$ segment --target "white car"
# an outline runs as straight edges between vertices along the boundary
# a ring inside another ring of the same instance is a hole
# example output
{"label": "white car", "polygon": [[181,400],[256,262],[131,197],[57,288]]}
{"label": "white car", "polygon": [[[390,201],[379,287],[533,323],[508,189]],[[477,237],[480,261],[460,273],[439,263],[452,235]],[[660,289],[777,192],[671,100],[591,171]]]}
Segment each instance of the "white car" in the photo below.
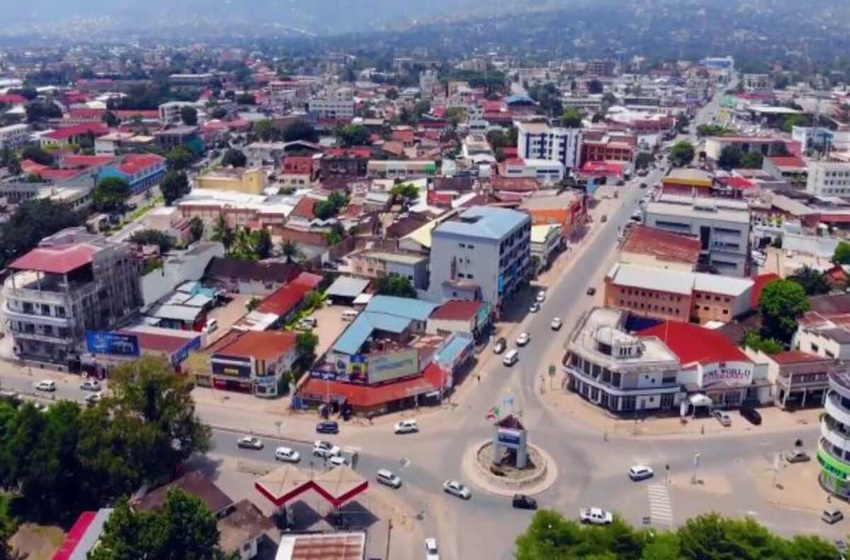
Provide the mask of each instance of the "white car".
{"label": "white car", "polygon": [[238,440],[237,445],[240,448],[258,450],[263,449],[264,445],[263,441],[257,437],[253,436],[243,436]]}
{"label": "white car", "polygon": [[471,498],[471,493],[468,488],[458,481],[449,479],[443,483],[443,491],[462,499],[467,500]]}
{"label": "white car", "polygon": [[329,442],[323,441],[315,441],[313,449],[313,455],[323,458],[329,458],[340,455],[340,451],[339,447],[334,445]]}
{"label": "white car", "polygon": [[395,434],[405,434],[418,432],[419,430],[417,421],[414,419],[407,419],[399,422],[395,424],[394,431]]}
{"label": "white car", "polygon": [[96,393],[92,393],[85,397],[85,402],[89,404],[94,404],[101,401],[102,399],[102,394],[99,392],[94,392]]}
{"label": "white car", "polygon": [[89,379],[85,381],[80,386],[81,390],[94,391],[101,391],[101,385],[99,381],[95,379]]}
{"label": "white car", "polygon": [[439,556],[436,539],[432,538],[426,538],[425,541],[426,560],[439,560]]}
{"label": "white car", "polygon": [[556,330],[555,331],[559,330],[562,326],[562,320],[558,317],[554,317],[550,325],[552,330]]}
{"label": "white car", "polygon": [[523,332],[517,337],[516,342],[517,346],[521,347],[527,345],[530,341],[530,337],[529,333],[525,332]]}
{"label": "white car", "polygon": [[275,460],[278,461],[297,463],[300,461],[300,454],[296,451],[290,448],[286,447],[278,447],[275,451]]}
{"label": "white car", "polygon": [[650,467],[642,465],[636,465],[629,468],[629,478],[633,481],[639,481],[654,477],[654,472]]}
{"label": "white car", "polygon": [[379,483],[396,489],[400,488],[402,482],[400,478],[395,474],[391,471],[387,469],[379,469],[377,472],[376,479]]}
{"label": "white car", "polygon": [[56,391],[56,385],[55,381],[51,380],[42,380],[37,382],[34,389],[41,391],[46,391],[51,392]]}
{"label": "white car", "polygon": [[545,290],[541,290],[537,293],[536,298],[536,302],[540,303],[544,302],[546,298],[546,292]]}
{"label": "white car", "polygon": [[539,312],[540,308],[540,304],[536,302],[533,302],[529,308],[529,312],[531,313],[535,313]]}
{"label": "white car", "polygon": [[331,457],[328,461],[329,468],[333,468],[341,466],[348,466],[349,464],[347,459],[339,455],[336,455]]}

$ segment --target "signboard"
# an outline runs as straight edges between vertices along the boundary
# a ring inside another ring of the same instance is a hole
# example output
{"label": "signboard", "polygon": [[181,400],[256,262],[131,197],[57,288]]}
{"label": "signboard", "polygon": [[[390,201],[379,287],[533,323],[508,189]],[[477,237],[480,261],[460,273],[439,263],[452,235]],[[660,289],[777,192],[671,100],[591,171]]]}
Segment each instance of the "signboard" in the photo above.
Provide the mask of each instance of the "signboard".
{"label": "signboard", "polygon": [[497,433],[497,441],[504,446],[512,449],[516,449],[521,445],[522,439],[522,433],[515,430],[499,429]]}
{"label": "signboard", "polygon": [[128,356],[137,357],[141,354],[137,335],[113,333],[106,331],[86,331],[86,345],[88,353],[118,356]]}
{"label": "signboard", "polygon": [[250,378],[252,375],[252,366],[251,359],[231,357],[222,355],[213,355],[210,359],[211,370],[214,375],[236,378]]}
{"label": "signboard", "polygon": [[172,354],[171,359],[172,365],[176,367],[178,365],[188,358],[189,353],[194,350],[200,349],[201,345],[201,337],[199,336],[192,339],[185,345]]}
{"label": "signboard", "polygon": [[744,387],[751,385],[753,376],[753,364],[750,362],[736,361],[734,362],[720,362],[703,366],[702,371],[702,382],[701,384],[703,389],[709,388],[715,385],[736,386]]}
{"label": "signboard", "polygon": [[368,383],[373,384],[385,382],[417,374],[419,373],[419,367],[418,352],[415,348],[397,352],[367,357]]}

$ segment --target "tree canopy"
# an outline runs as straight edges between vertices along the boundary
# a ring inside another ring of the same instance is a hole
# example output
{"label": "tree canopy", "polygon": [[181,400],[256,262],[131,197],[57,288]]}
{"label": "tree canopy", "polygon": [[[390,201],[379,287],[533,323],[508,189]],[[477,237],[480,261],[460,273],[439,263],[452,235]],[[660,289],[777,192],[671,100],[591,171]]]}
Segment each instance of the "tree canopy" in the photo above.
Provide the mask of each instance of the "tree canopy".
{"label": "tree canopy", "polygon": [[804,265],[787,278],[802,286],[808,296],[821,295],[829,293],[831,289],[825,275],[808,265]]}
{"label": "tree canopy", "polygon": [[198,124],[198,110],[191,106],[188,105],[181,107],[180,112],[181,120],[184,125],[190,126],[194,126]]}
{"label": "tree canopy", "polygon": [[411,282],[407,277],[394,274],[378,278],[375,282],[375,289],[377,294],[409,298],[416,299],[417,293]]}
{"label": "tree canopy", "polygon": [[159,249],[161,253],[167,253],[174,245],[174,238],[168,235],[163,231],[155,229],[144,229],[134,233],[129,237],[130,242],[142,245],[156,245]]}
{"label": "tree canopy", "polygon": [[563,112],[560,119],[562,126],[568,128],[582,128],[582,116],[576,107],[568,107]]}
{"label": "tree canopy", "polygon": [[283,130],[283,140],[286,142],[300,141],[317,142],[319,138],[318,133],[310,123],[302,120],[298,120],[287,125]]}
{"label": "tree canopy", "polygon": [[367,129],[360,125],[348,125],[343,127],[339,127],[336,131],[337,142],[343,147],[361,146],[370,144],[370,135]]}
{"label": "tree canopy", "polygon": [[81,222],[81,217],[64,206],[49,199],[35,199],[20,203],[8,220],[0,226],[0,266],[5,267],[9,262],[22,255],[34,247],[44,238],[68,227],[78,226]]}
{"label": "tree canopy", "polygon": [[720,168],[728,170],[739,167],[740,162],[743,155],[739,146],[732,144],[723,147],[719,156],[717,163]]}
{"label": "tree canopy", "polygon": [[247,158],[241,150],[235,149],[228,149],[222,158],[221,164],[226,167],[230,166],[237,168],[245,167],[247,164]]}
{"label": "tree canopy", "polygon": [[254,261],[266,259],[270,256],[272,247],[271,237],[269,231],[265,229],[252,230],[248,228],[240,228],[235,233],[233,244],[230,254],[234,258],[241,260]]}
{"label": "tree canopy", "polygon": [[168,207],[177,200],[190,193],[191,189],[187,175],[184,171],[169,170],[164,177],[160,185],[160,190],[164,198],[165,203]]}
{"label": "tree canopy", "polygon": [[850,264],[850,243],[843,241],[839,241],[836,247],[831,261],[835,264]]}
{"label": "tree canopy", "polygon": [[192,163],[197,155],[184,145],[178,145],[171,149],[167,156],[167,160],[166,163],[169,170],[178,171],[187,169]]}
{"label": "tree canopy", "polygon": [[671,149],[668,158],[670,162],[673,166],[680,167],[686,166],[693,161],[695,154],[694,146],[690,142],[684,141],[679,141]]}
{"label": "tree canopy", "polygon": [[123,210],[124,204],[131,194],[130,185],[123,179],[116,177],[106,177],[98,182],[93,193],[93,200],[97,207],[105,211],[118,211]]}
{"label": "tree canopy", "polygon": [[809,302],[805,291],[801,285],[791,279],[779,279],[768,283],[764,288],[758,302],[758,306],[762,320],[762,335],[766,338],[772,338],[786,345],[790,342],[797,329],[797,317],[809,309]]}
{"label": "tree canopy", "polygon": [[393,186],[390,193],[396,200],[402,200],[407,203],[411,203],[415,201],[419,198],[419,191],[417,187],[411,183],[400,183],[400,184]]}
{"label": "tree canopy", "polygon": [[653,163],[654,159],[653,155],[648,152],[639,152],[635,159],[635,167],[638,169],[645,169],[649,167]]}
{"label": "tree canopy", "polygon": [[21,153],[21,160],[29,160],[41,165],[50,166],[55,165],[55,158],[51,153],[37,146],[26,146]]}
{"label": "tree canopy", "polygon": [[229,254],[235,239],[235,233],[233,229],[229,224],[224,214],[222,212],[216,219],[212,233],[211,240],[222,243],[224,248],[225,254]]}
{"label": "tree canopy", "polygon": [[517,560],[563,560],[575,558],[603,560],[758,560],[769,558],[776,560],[833,560],[838,557],[836,547],[822,538],[811,536],[802,536],[786,539],[773,534],[749,517],[743,520],[722,517],[714,513],[699,516],[691,519],[674,531],[662,531],[633,528],[617,517],[611,525],[582,527],[577,521],[565,519],[560,513],[550,510],[540,510],[535,514],[529,527],[516,541],[515,556]]}

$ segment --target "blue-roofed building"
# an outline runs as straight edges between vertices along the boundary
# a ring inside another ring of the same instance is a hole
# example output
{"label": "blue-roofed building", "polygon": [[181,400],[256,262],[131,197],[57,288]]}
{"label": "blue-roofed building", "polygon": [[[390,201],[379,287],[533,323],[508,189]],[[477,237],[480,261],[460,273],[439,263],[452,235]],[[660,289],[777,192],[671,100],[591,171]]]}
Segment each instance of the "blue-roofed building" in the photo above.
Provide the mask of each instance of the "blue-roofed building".
{"label": "blue-roofed building", "polygon": [[[433,312],[438,306],[432,302],[415,299],[381,295],[377,295],[372,297],[366,307],[365,311],[375,313],[381,313],[406,318],[413,321],[417,321],[424,324]],[[413,330],[422,330],[424,327]]]}
{"label": "blue-roofed building", "polygon": [[488,302],[497,314],[528,279],[533,269],[530,250],[531,217],[526,213],[499,207],[477,206],[468,209],[454,219],[445,221],[432,231],[429,298],[435,301],[462,300],[479,300]]}
{"label": "blue-roofed building", "polygon": [[408,332],[411,326],[412,320],[404,317],[380,313],[369,313],[368,309],[360,314],[356,318],[336,341],[332,348],[334,352],[347,355],[354,355],[362,353],[362,349],[368,340],[377,331],[381,334],[391,334],[398,338]]}

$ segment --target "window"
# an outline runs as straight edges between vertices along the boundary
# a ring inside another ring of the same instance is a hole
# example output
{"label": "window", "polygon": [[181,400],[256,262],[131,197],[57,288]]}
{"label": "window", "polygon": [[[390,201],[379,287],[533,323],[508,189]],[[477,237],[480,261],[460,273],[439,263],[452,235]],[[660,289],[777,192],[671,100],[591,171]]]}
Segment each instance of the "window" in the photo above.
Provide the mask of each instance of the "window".
{"label": "window", "polygon": [[619,388],[621,384],[621,374],[617,372],[612,372],[611,381],[611,385],[615,387]]}
{"label": "window", "polygon": [[816,353],[819,351],[819,347],[816,344],[812,343],[810,344],[811,350],[811,351]]}

